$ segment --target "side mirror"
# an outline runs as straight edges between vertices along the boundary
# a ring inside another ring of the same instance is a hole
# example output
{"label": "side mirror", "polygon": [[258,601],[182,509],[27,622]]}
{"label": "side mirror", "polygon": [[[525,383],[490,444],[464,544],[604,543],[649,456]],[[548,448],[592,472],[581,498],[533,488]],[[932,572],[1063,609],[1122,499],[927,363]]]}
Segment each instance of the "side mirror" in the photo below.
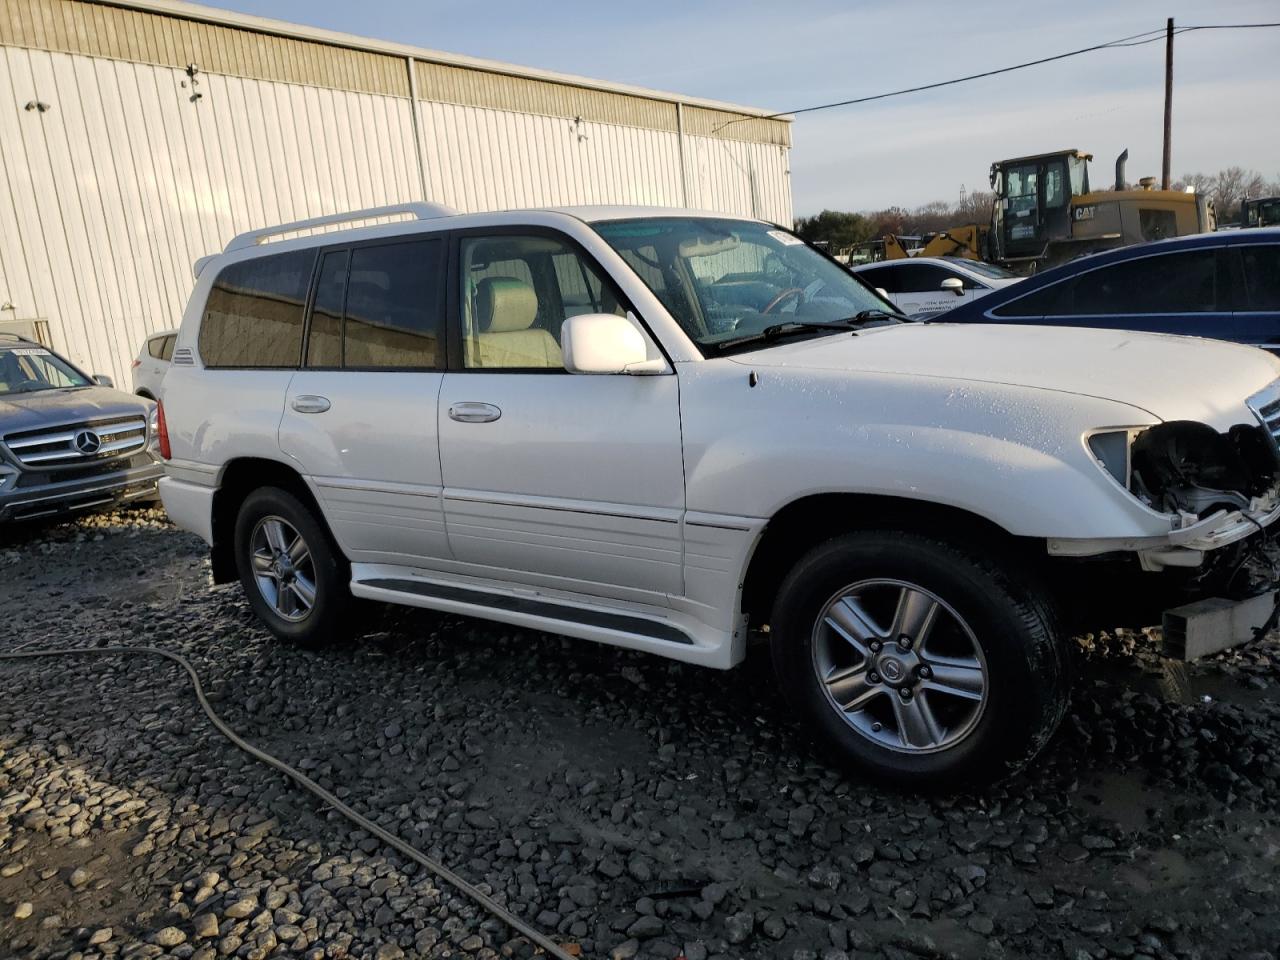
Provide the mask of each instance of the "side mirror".
{"label": "side mirror", "polygon": [[959,278],[953,276],[943,280],[941,284],[941,289],[945,291],[950,291],[959,296],[964,296],[964,282]]}
{"label": "side mirror", "polygon": [[888,293],[885,288],[881,287],[874,287],[875,291],[881,298],[890,302],[894,302],[890,298]]}
{"label": "side mirror", "polygon": [[628,319],[611,314],[583,314],[566,319],[561,330],[561,345],[565,367],[570,373],[585,374],[658,374],[668,372],[667,363],[661,359],[649,361],[645,338]]}
{"label": "side mirror", "polygon": [[115,384],[111,377],[106,375],[98,374],[92,378],[97,385],[110,388],[114,388]]}

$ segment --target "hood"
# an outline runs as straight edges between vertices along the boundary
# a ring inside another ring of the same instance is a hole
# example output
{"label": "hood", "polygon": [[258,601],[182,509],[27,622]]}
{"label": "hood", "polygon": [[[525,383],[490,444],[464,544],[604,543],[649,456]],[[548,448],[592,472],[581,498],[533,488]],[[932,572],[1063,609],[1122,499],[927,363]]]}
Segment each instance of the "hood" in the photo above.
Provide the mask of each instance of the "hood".
{"label": "hood", "polygon": [[1242,401],[1280,377],[1280,361],[1260,349],[1198,338],[1098,329],[1039,326],[929,323],[895,325],[869,329],[853,336],[820,337],[735,355],[733,361],[754,367],[931,377],[1045,389],[1122,402],[1164,420],[1197,420],[1221,430],[1250,416]]}
{"label": "hood", "polygon": [[0,394],[0,436],[14,432],[117,416],[136,415],[148,416],[152,405],[148,401],[112,388],[91,386],[82,388],[45,390],[16,394]]}

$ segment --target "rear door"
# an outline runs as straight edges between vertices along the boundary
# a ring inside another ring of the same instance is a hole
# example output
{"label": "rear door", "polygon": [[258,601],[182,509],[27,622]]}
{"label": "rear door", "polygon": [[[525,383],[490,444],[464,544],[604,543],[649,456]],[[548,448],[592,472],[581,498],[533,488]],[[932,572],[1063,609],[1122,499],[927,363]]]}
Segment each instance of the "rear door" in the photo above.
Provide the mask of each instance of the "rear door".
{"label": "rear door", "polygon": [[443,525],[436,410],[445,361],[443,329],[445,241],[438,237],[414,236],[321,250],[310,306],[303,366],[289,383],[280,428],[280,445],[311,483],[334,534],[350,559],[360,562],[410,564],[449,556]]}
{"label": "rear door", "polygon": [[559,332],[566,317],[585,310],[628,316],[629,307],[602,269],[566,236],[545,229],[516,228],[459,233],[454,253],[451,323],[459,346],[441,393],[439,424],[446,520],[452,553],[475,575],[657,604],[682,591],[681,517],[685,505],[677,376],[574,375],[564,369]]}
{"label": "rear door", "polygon": [[1249,342],[1280,355],[1280,243],[1264,244],[1239,244],[1229,248],[1238,281],[1234,288],[1238,291],[1234,314],[1235,325],[1251,337]]}

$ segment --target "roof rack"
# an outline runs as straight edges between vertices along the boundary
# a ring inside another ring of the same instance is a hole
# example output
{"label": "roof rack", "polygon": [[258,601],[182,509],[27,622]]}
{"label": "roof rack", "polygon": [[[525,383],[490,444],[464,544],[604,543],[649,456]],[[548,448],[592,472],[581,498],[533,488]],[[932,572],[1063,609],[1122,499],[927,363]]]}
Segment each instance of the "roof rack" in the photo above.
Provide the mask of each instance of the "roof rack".
{"label": "roof rack", "polygon": [[409,202],[307,219],[249,231],[239,234],[228,243],[223,252],[227,253],[260,244],[270,237],[329,225],[391,216],[399,214],[412,214],[418,221],[458,215],[458,211],[446,205],[422,202]]}

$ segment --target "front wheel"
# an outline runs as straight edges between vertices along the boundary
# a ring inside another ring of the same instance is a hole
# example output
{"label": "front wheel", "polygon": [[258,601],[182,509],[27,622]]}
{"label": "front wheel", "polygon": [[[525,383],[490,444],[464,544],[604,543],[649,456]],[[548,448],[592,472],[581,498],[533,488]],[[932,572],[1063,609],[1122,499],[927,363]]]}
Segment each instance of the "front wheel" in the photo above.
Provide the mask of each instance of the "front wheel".
{"label": "front wheel", "polygon": [[268,487],[251,492],[240,508],[235,529],[235,557],[242,586],[256,614],[277,637],[307,647],[322,646],[346,634],[351,603],[346,562],[310,510],[290,492],[279,488]]}
{"label": "front wheel", "polygon": [[1067,660],[1046,603],[1034,589],[1015,580],[989,559],[943,542],[911,534],[876,531],[846,535],[816,547],[798,563],[781,586],[770,633],[774,663],[785,694],[822,745],[854,770],[902,786],[943,788],[996,779],[1020,768],[1046,743],[1065,712],[1069,690]]}

